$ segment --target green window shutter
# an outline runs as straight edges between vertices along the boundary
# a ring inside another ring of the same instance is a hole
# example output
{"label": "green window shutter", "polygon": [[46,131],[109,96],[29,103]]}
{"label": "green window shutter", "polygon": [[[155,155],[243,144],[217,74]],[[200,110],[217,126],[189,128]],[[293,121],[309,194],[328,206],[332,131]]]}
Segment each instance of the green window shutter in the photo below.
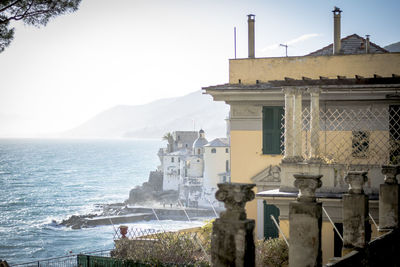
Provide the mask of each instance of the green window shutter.
{"label": "green window shutter", "polygon": [[284,114],[283,107],[263,107],[263,154],[281,154],[282,150],[281,146],[282,138],[283,134],[282,133],[283,129],[281,129],[281,122],[283,114]]}
{"label": "green window shutter", "polygon": [[266,239],[279,237],[279,233],[277,228],[271,218],[271,215],[273,215],[279,225],[279,220],[280,210],[274,205],[269,205],[264,199],[263,203],[264,209],[264,238]]}

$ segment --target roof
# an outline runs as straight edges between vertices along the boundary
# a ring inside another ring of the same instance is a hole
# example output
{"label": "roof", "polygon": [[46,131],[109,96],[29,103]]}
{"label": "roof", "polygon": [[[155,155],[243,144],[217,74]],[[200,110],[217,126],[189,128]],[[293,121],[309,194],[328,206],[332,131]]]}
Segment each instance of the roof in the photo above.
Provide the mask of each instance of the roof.
{"label": "roof", "polygon": [[197,148],[202,147],[208,143],[207,139],[203,137],[199,136],[201,137],[198,137],[195,141],[193,145],[193,148]]}
{"label": "roof", "polygon": [[[364,54],[366,53],[365,49],[365,45],[366,39],[361,37],[357,34],[353,34],[341,39],[341,54],[347,55],[350,54]],[[316,56],[333,55],[333,43],[329,45],[311,53],[306,56]],[[389,51],[371,42],[370,43],[370,49],[369,53],[388,53]]]}
{"label": "roof", "polygon": [[229,147],[229,142],[227,138],[217,138],[211,141],[206,145],[204,146],[207,147]]}
{"label": "roof", "polygon": [[[298,191],[294,192],[288,192],[280,191],[280,189],[273,189],[271,190],[263,191],[256,194],[257,199],[258,198],[273,198],[277,197],[284,198],[288,198],[292,199],[293,198],[297,198],[298,195]],[[341,193],[343,192],[320,192],[318,189],[316,193],[316,198],[337,199],[341,199],[343,195],[344,194],[348,192]],[[372,193],[371,194],[367,194],[369,198],[369,200],[378,200],[379,198],[380,197],[376,194]]]}
{"label": "roof", "polygon": [[353,78],[337,75],[337,78],[333,78],[335,79],[320,76],[320,79],[312,79],[305,77],[301,79],[294,79],[287,77],[283,80],[272,80],[267,83],[249,84],[223,84],[214,86],[204,87],[203,90],[211,90],[232,91],[236,90],[241,91],[265,90],[269,91],[276,90],[281,90],[282,87],[289,86],[320,86],[329,88],[342,87],[347,87],[351,88],[356,87],[367,87],[375,85],[395,85],[397,88],[400,83],[400,75],[394,74],[390,77],[382,77],[376,74],[371,77],[365,77],[357,75]]}

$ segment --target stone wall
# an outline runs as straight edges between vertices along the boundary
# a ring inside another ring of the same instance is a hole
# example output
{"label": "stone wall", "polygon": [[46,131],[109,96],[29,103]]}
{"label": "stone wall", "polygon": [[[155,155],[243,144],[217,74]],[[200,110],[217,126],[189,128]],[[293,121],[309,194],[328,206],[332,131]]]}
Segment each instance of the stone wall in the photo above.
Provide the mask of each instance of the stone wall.
{"label": "stone wall", "polygon": [[397,255],[400,255],[400,231],[396,229],[370,242],[364,250],[354,251],[339,259],[333,260],[335,261],[326,265],[327,266],[341,267],[376,266],[400,266],[400,260]]}

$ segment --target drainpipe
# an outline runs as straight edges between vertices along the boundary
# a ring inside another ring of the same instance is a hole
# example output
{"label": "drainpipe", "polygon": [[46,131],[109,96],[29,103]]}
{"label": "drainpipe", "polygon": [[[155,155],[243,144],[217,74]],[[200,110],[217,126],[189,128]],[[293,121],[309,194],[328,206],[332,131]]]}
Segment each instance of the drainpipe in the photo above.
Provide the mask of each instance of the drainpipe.
{"label": "drainpipe", "polygon": [[254,58],[255,56],[255,15],[251,14],[248,15],[248,58]]}
{"label": "drainpipe", "polygon": [[334,7],[334,10],[332,11],[334,15],[334,35],[333,50],[333,54],[340,54],[341,46],[341,39],[340,37],[341,33],[341,29],[340,25],[341,21],[341,14],[339,13],[343,12],[338,7]]}

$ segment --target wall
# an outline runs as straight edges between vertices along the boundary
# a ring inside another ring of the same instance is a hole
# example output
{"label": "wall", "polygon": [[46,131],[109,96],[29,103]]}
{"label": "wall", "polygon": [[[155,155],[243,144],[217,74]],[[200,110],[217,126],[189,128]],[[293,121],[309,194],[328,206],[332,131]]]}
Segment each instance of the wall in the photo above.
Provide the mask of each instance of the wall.
{"label": "wall", "polygon": [[[205,146],[204,149],[204,186],[208,188],[217,188],[217,183],[221,183],[220,179],[218,174],[226,172],[226,161],[230,159],[229,147],[217,147]],[[216,149],[216,153],[211,153],[211,149]],[[228,153],[226,153],[226,149],[228,149]]]}
{"label": "wall", "polygon": [[383,76],[391,76],[393,73],[400,74],[400,53],[389,53],[387,54],[370,54],[348,55],[324,56],[283,57],[269,58],[245,59],[231,59],[229,63],[230,70],[229,79],[229,83],[238,83],[239,78],[243,84],[255,84],[257,80],[264,82],[272,80],[282,80],[286,77],[300,79],[304,76],[310,78],[319,79],[319,75],[331,78],[335,78],[339,75],[354,78],[355,75],[360,75],[366,77],[370,77],[376,74]]}
{"label": "wall", "polygon": [[[163,190],[178,190],[179,183],[179,179],[180,175],[178,175],[178,171],[180,168],[180,163],[178,159],[180,157],[175,155],[176,156],[165,155],[163,159],[163,165],[164,169],[163,170],[164,174],[163,183]],[[171,158],[174,158],[174,162],[172,162]]]}
{"label": "wall", "polygon": [[[239,183],[252,183],[251,178],[271,164],[273,165],[277,165],[281,162],[282,156],[278,155],[262,155],[262,131],[231,131],[231,181]],[[253,219],[257,219],[257,207],[256,200],[253,200],[246,205],[246,209],[248,217]]]}

